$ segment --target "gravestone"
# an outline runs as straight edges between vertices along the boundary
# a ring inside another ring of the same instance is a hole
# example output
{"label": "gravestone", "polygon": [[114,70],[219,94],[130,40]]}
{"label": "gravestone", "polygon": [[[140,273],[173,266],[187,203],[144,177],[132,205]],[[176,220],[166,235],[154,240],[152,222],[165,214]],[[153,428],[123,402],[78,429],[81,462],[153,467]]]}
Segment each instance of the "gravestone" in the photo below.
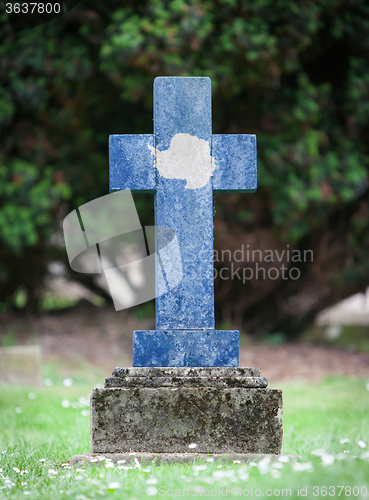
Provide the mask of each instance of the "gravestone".
{"label": "gravestone", "polygon": [[[154,135],[110,135],[110,191],[129,189],[133,192],[151,192],[155,194],[155,226],[174,229],[179,243],[183,278],[177,286],[162,294],[163,278],[156,276],[156,331],[134,331],[133,336],[133,368],[115,368],[104,388],[95,388],[91,397],[91,440],[93,453],[187,453],[279,453],[282,445],[282,391],[267,389],[267,380],[261,376],[259,368],[238,368],[239,346],[239,331],[215,330],[213,262],[213,192],[252,192],[256,190],[256,137],[252,135],[211,135],[211,80],[204,77],[158,77],[154,83]],[[175,276],[177,263],[173,255],[158,252],[158,258],[166,259],[166,266]],[[160,234],[156,234],[156,248],[161,248]]]}
{"label": "gravestone", "polygon": [[41,384],[41,373],[42,357],[41,346],[37,345],[24,345],[20,346],[0,347],[0,385],[15,385],[34,386],[39,387]]}

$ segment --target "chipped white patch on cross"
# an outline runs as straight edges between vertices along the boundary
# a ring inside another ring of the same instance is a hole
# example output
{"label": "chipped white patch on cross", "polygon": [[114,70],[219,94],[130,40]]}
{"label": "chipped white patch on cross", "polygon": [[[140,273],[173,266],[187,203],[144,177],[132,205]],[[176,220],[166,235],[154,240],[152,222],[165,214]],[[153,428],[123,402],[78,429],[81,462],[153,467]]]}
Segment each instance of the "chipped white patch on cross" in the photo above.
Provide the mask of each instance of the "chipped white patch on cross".
{"label": "chipped white patch on cross", "polygon": [[210,179],[215,168],[215,161],[210,154],[210,146],[208,141],[199,138],[186,133],[178,133],[172,139],[168,150],[160,151],[148,144],[150,151],[156,158],[156,167],[162,177],[169,179],[179,179],[187,181],[185,189],[197,189],[205,186]]}

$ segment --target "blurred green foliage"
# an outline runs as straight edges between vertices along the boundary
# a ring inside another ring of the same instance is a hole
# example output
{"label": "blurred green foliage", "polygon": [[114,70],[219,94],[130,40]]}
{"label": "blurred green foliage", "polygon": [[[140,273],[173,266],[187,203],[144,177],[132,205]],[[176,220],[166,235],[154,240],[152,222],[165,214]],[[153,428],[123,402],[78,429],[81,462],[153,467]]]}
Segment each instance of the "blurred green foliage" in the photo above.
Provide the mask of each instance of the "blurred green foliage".
{"label": "blurred green foliage", "polygon": [[53,168],[40,169],[35,165],[16,158],[10,160],[8,168],[4,165],[0,165],[0,194],[3,205],[0,215],[0,233],[3,240],[14,252],[19,252],[22,247],[34,245],[39,240],[38,231],[44,231],[44,237],[51,237],[50,229],[52,225],[52,209],[61,200],[69,198],[71,191],[70,186],[64,182],[54,182],[53,177]]}
{"label": "blurred green foliage", "polygon": [[[24,283],[28,249],[34,247],[50,248],[50,236],[59,230],[62,218],[73,208],[108,192],[108,135],[112,133],[152,133],[152,83],[157,75],[210,76],[213,84],[213,132],[218,133],[256,133],[258,138],[258,196],[263,204],[263,213],[256,217],[250,204],[227,208],[246,232],[253,224],[265,227],[281,240],[297,244],[318,228],[324,228],[332,217],[339,218],[345,207],[349,207],[348,223],[353,259],[362,264],[368,245],[368,220],[369,28],[369,4],[363,0],[306,0],[299,2],[288,0],[171,0],[109,2],[81,0],[71,12],[55,21],[18,33],[11,33],[5,13],[1,14],[0,45],[0,204],[0,302]],[[43,261],[35,278],[39,282],[46,262],[55,257],[55,248],[41,252]],[[151,209],[142,197],[139,206],[143,220]],[[14,277],[15,268],[25,269]],[[66,260],[61,248],[58,258]]]}

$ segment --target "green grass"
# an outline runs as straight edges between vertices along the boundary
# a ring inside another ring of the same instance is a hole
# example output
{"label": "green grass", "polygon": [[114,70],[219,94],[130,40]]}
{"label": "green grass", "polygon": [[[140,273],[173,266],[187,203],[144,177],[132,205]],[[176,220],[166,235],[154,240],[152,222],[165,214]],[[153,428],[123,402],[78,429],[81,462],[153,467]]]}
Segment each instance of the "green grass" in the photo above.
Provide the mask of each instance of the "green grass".
{"label": "green grass", "polygon": [[[301,455],[300,466],[293,463],[255,464],[244,465],[231,462],[221,466],[214,462],[198,461],[193,465],[168,465],[156,466],[148,464],[133,468],[83,467],[69,469],[63,466],[72,455],[89,451],[89,426],[88,409],[83,398],[77,406],[79,397],[88,397],[92,387],[81,384],[67,388],[59,385],[38,390],[21,387],[0,387],[0,498],[70,499],[82,500],[90,498],[113,499],[171,498],[165,492],[172,493],[173,498],[203,497],[242,498],[234,496],[235,488],[240,488],[250,496],[264,496],[286,496],[290,498],[300,498],[307,488],[307,498],[323,498],[327,486],[327,497],[342,497],[369,498],[359,493],[362,486],[369,492],[369,447],[360,448],[357,441],[363,441],[369,445],[369,393],[366,387],[368,381],[332,377],[316,385],[299,383],[284,385],[284,438],[283,453],[287,455]],[[64,408],[61,403],[67,399],[76,407]],[[349,438],[349,443],[340,444],[341,438]],[[29,399],[29,392],[36,393],[36,399]],[[318,449],[322,450],[319,456],[310,453]],[[333,464],[323,466],[322,461]],[[306,470],[295,470],[304,466]]]}

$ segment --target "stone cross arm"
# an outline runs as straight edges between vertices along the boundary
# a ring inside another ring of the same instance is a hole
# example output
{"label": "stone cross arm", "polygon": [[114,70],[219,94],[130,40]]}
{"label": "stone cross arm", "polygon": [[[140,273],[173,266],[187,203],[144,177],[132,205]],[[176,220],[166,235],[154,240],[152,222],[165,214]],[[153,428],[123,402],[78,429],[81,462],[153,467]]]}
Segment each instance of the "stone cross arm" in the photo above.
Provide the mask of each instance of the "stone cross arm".
{"label": "stone cross arm", "polygon": [[[211,179],[213,192],[254,192],[257,187],[256,138],[255,134],[210,134],[210,147],[213,172]],[[156,133],[152,134],[141,134],[111,135],[109,139],[110,169],[110,191],[129,189],[134,192],[155,192],[157,172],[155,165],[155,157],[151,152],[157,148]],[[170,108],[166,106],[166,120],[178,122],[176,105]],[[179,86],[181,78],[160,77],[155,80],[155,89],[170,79]],[[156,98],[161,96],[158,90],[154,99],[154,125],[156,116],[161,114],[159,108],[161,104]],[[200,80],[210,89],[210,78],[187,78],[187,80]],[[211,100],[209,101],[209,109],[205,110],[211,124]],[[178,130],[182,132],[188,130],[193,132],[193,127],[182,127],[178,126]]]}
{"label": "stone cross arm", "polygon": [[[213,192],[242,192],[246,193],[256,191],[257,185],[256,146],[256,134],[211,134],[211,155],[214,168],[212,179]],[[109,139],[110,165],[110,191],[129,189],[133,192],[141,192],[154,193],[156,189],[156,176],[155,159],[148,146],[155,148],[155,134],[123,134],[121,135],[111,135]]]}

